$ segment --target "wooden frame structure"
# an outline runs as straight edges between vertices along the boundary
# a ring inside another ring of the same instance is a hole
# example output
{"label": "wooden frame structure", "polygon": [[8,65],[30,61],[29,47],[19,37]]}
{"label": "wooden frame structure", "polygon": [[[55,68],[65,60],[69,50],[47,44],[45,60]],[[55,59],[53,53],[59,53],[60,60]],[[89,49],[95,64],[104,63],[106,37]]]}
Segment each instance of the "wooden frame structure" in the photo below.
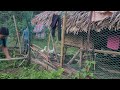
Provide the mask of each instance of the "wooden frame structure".
{"label": "wooden frame structure", "polygon": [[[86,49],[83,48],[84,44],[83,46],[84,41],[82,36],[80,47],[76,47],[78,48],[78,50],[74,56],[72,58],[67,64],[71,64],[79,53],[80,53],[80,60],[78,62],[81,68],[81,65],[83,57],[83,52],[91,52],[98,53],[109,54],[120,55],[120,52],[105,50],[100,50],[94,49],[94,50],[89,48],[90,46],[89,47],[90,41],[90,24],[88,24],[88,28],[87,39],[87,44]],[[62,37],[63,41],[62,39],[62,45],[61,47],[62,51],[61,49],[61,63],[60,64],[62,67],[63,63],[62,65],[63,61],[63,56],[64,56],[66,55],[63,55],[67,53],[63,53],[67,51],[63,51],[62,50],[64,50],[65,45],[66,46],[70,46],[72,45],[68,45],[66,44],[64,39],[66,38],[62,33]],[[92,10],[91,13],[89,20],[89,23],[91,23]],[[65,29],[66,26],[65,25],[64,23],[63,26]],[[65,24],[64,19],[64,17],[63,20],[63,21]],[[64,29],[63,28],[63,30],[64,33]],[[95,55],[96,55],[96,54],[95,53]]]}

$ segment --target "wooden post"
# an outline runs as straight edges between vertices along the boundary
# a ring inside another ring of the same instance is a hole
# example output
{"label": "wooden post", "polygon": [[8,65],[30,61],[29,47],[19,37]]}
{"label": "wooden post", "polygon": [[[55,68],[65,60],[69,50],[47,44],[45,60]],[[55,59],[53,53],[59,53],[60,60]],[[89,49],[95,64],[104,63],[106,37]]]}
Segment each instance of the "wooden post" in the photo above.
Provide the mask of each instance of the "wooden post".
{"label": "wooden post", "polygon": [[[83,57],[83,51],[80,51],[80,57],[79,64],[81,68],[81,65]],[[84,43],[84,38],[85,37],[81,36],[81,47],[79,47],[83,49]]]}
{"label": "wooden post", "polygon": [[[90,33],[91,29],[90,31],[90,26],[92,18],[92,14],[93,12],[91,10],[88,23],[87,31],[88,29],[87,34],[87,41],[86,48],[87,52],[86,52],[88,56],[89,52],[90,42]],[[89,59],[89,56],[86,58]]]}
{"label": "wooden post", "polygon": [[61,47],[61,54],[60,65],[62,68],[63,64],[63,58],[64,54],[63,56],[64,50],[64,37],[66,26],[66,16],[67,12],[65,12],[65,15],[63,17],[63,21],[62,34]]}
{"label": "wooden post", "polygon": [[15,26],[17,36],[19,45],[20,51],[20,55],[21,53],[21,47],[20,40],[17,27],[15,17],[13,14],[13,18]]}
{"label": "wooden post", "polygon": [[63,60],[65,60],[65,56],[67,52],[68,47],[66,45],[65,48],[63,55]]}
{"label": "wooden post", "polygon": [[87,29],[88,29],[87,42],[87,47],[88,45],[87,49],[88,49],[90,45],[89,46],[90,42],[90,26],[92,17],[92,13],[93,13],[91,10],[89,19],[88,23],[88,25]]}

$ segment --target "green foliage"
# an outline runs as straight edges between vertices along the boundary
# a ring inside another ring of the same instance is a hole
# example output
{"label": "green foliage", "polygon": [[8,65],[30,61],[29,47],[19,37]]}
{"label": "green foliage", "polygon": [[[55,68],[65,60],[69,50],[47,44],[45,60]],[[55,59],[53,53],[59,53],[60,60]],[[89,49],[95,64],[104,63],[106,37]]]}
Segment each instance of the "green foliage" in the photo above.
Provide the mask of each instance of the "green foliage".
{"label": "green foliage", "polygon": [[[49,71],[41,69],[42,70],[39,70],[37,65],[35,64],[31,64],[31,66],[27,67],[22,67],[19,69],[18,69],[17,73],[12,73],[8,72],[4,73],[6,72],[2,73],[0,73],[0,79],[61,79],[64,77],[62,76],[64,69],[62,68],[60,68],[57,70],[56,71],[54,70]],[[8,63],[5,64],[4,62],[3,64],[8,66]],[[1,67],[4,68],[5,70],[5,67]]]}
{"label": "green foliage", "polygon": [[0,79],[13,79],[14,76],[11,74],[4,73],[0,74]]}
{"label": "green foliage", "polygon": [[26,68],[22,69],[20,73],[22,73],[18,75],[19,79],[61,79],[62,77],[63,69],[61,68],[56,71],[52,70],[54,71],[50,71],[42,70],[38,71],[33,68],[29,68],[31,69],[24,67]]}
{"label": "green foliage", "polygon": [[[9,38],[8,42],[7,40],[8,46],[15,45],[16,41],[17,41],[16,34],[15,25],[13,19],[13,14],[15,17],[18,30],[19,31],[20,31],[28,25],[30,25],[30,21],[34,13],[32,12],[34,11],[0,11],[1,15],[0,13],[0,27],[3,26],[9,27],[8,28],[10,32],[10,34],[8,40]],[[37,67],[35,66],[31,66],[29,67],[25,67],[21,68],[17,74],[11,73],[0,73],[0,78],[3,79],[15,79],[13,78],[22,79],[58,79],[62,78],[62,74],[64,70],[61,68],[56,71],[52,71],[40,70],[42,71],[34,69]],[[15,63],[16,65],[17,61],[10,62],[6,61],[8,62],[3,61],[5,62],[1,62],[0,67],[1,71],[2,70],[10,68],[15,68]],[[10,53],[12,57],[16,57],[14,49],[12,53],[11,51]],[[30,28],[32,28],[31,26]],[[46,44],[47,46],[47,43]],[[9,45],[10,44],[12,45]]]}
{"label": "green foliage", "polygon": [[93,73],[90,69],[92,68],[95,63],[95,61],[87,60],[86,59],[85,66],[85,67],[80,70],[82,71],[78,71],[73,77],[73,78],[82,79],[94,79],[95,77]]}

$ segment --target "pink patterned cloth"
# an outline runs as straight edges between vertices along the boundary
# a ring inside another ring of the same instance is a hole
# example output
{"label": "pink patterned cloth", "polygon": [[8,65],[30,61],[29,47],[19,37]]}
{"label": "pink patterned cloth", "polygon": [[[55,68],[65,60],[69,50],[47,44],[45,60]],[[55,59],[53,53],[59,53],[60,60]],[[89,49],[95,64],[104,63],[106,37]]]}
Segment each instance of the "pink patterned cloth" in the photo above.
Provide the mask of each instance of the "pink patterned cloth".
{"label": "pink patterned cloth", "polygon": [[41,24],[37,24],[34,29],[33,31],[34,33],[38,33],[42,31],[43,29],[43,24],[39,23]]}
{"label": "pink patterned cloth", "polygon": [[114,36],[108,36],[107,43],[107,47],[113,50],[118,50],[120,45],[120,36],[118,35]]}

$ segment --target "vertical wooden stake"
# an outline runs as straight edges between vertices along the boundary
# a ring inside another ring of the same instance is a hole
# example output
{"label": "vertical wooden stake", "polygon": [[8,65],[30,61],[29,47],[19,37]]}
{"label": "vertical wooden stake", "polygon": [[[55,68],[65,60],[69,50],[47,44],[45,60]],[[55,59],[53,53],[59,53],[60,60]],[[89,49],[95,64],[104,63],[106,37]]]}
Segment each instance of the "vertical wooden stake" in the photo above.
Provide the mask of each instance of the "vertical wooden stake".
{"label": "vertical wooden stake", "polygon": [[[80,51],[80,57],[79,64],[81,68],[81,65],[83,57],[83,51]],[[83,50],[84,46],[84,38],[85,37],[81,36],[81,47]]]}
{"label": "vertical wooden stake", "polygon": [[19,45],[20,51],[20,55],[21,53],[21,47],[20,40],[17,27],[15,17],[13,14],[13,18],[15,26],[17,36]]}
{"label": "vertical wooden stake", "polygon": [[63,17],[63,21],[62,30],[62,34],[61,47],[61,54],[60,65],[62,68],[63,64],[63,58],[64,54],[63,56],[64,50],[64,37],[66,26],[66,13],[68,12],[65,12],[65,15]]}

